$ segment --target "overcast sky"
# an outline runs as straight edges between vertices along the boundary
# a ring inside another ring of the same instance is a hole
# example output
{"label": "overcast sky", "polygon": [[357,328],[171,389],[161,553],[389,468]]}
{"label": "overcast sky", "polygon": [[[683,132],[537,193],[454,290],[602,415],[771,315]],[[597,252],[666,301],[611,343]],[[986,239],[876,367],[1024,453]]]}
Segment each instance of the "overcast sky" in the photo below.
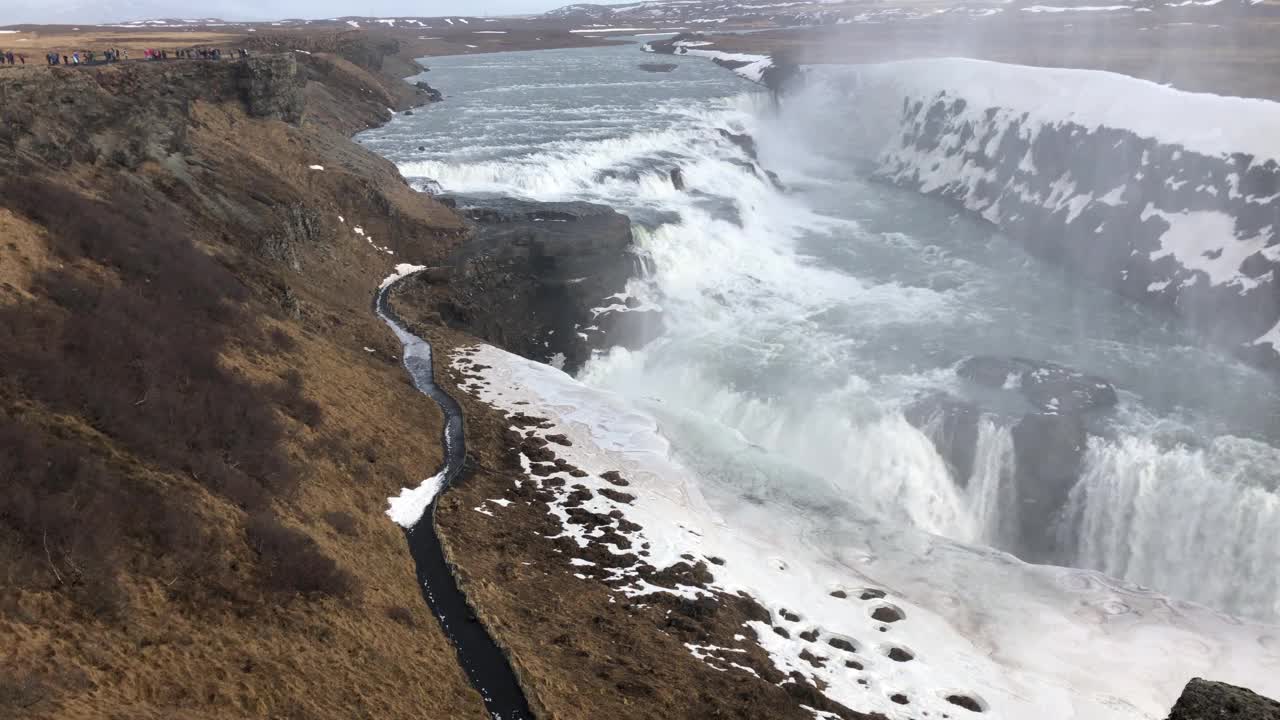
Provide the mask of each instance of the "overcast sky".
{"label": "overcast sky", "polygon": [[[574,2],[574,0],[427,0],[423,2],[408,0],[286,0],[266,3],[249,0],[207,0],[203,2],[163,0],[0,0],[0,26],[24,23],[100,23],[168,17],[218,17],[229,20],[261,20],[291,17],[320,18],[348,15],[371,16],[436,16],[455,14],[472,16],[538,13]],[[603,4],[619,0],[594,0]]]}

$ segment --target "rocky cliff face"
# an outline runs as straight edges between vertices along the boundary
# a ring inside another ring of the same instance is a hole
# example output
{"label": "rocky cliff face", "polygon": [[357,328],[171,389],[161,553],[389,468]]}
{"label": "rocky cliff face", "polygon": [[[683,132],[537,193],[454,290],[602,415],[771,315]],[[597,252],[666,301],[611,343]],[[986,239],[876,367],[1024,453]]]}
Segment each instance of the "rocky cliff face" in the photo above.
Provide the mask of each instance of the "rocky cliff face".
{"label": "rocky cliff face", "polygon": [[416,281],[444,322],[523,356],[574,372],[590,358],[593,351],[620,345],[634,350],[661,333],[661,311],[643,306],[626,292],[627,282],[640,274],[643,264],[632,241],[631,220],[609,208],[588,203],[545,203],[502,198],[450,198],[471,224],[471,236],[456,249],[445,266],[420,276]]}
{"label": "rocky cliff face", "polygon": [[47,68],[42,71],[7,75],[0,79],[0,143],[7,151],[0,158],[0,170],[13,171],[34,167],[67,168],[73,163],[104,163],[133,170],[146,160],[159,161],[190,149],[188,140],[193,102],[238,104],[249,117],[299,123],[303,112],[303,81],[292,53],[223,62],[178,62],[159,64],[122,64],[85,71],[75,68]]}
{"label": "rocky cliff face", "polygon": [[1175,314],[1209,338],[1262,365],[1280,366],[1280,149],[1263,128],[1280,119],[1280,104],[1186,93],[1104,72],[1021,67],[951,59],[888,63],[845,74],[824,89],[856,105],[853,142],[875,161],[877,175],[905,187],[947,198],[991,221],[1034,253],[1063,265],[1089,282]]}

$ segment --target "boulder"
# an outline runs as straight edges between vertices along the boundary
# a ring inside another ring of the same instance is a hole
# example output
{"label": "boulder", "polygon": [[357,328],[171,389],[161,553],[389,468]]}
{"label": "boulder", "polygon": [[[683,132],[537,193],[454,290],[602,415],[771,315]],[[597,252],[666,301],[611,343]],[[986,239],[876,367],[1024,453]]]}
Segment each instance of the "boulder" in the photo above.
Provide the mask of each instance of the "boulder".
{"label": "boulder", "polygon": [[728,130],[721,128],[719,131],[720,135],[741,149],[747,156],[753,160],[758,160],[758,150],[755,140],[749,134],[743,133],[734,133]]}
{"label": "boulder", "polygon": [[963,361],[956,370],[960,377],[985,386],[995,388],[1017,389],[1033,405],[1043,413],[1056,414],[1070,414],[1114,406],[1118,400],[1114,386],[1105,379],[1053,363],[1017,357],[973,356]]}
{"label": "boulder", "polygon": [[460,214],[472,221],[472,235],[450,255],[449,283],[438,309],[446,322],[530,359],[557,365],[573,373],[591,356],[592,351],[620,345],[635,350],[662,332],[661,311],[628,301],[626,282],[639,275],[643,267],[632,243],[631,220],[608,207],[584,202],[545,203],[504,198],[450,197]]}
{"label": "boulder", "polygon": [[981,412],[977,405],[944,393],[937,393],[922,398],[905,408],[904,415],[908,422],[925,434],[931,441],[948,466],[954,481],[962,487],[966,487],[973,472]]}
{"label": "boulder", "polygon": [[1168,716],[1167,720],[1280,720],[1280,703],[1257,694],[1247,689],[1223,683],[1194,678],[1188,683]]}
{"label": "boulder", "polygon": [[1017,554],[1030,562],[1050,560],[1056,545],[1056,523],[1066,504],[1070,492],[1078,480],[1087,443],[1087,433],[1080,415],[1046,414],[1026,414],[1012,429],[1015,464],[1015,493],[1018,503],[1018,533]]}
{"label": "boulder", "polygon": [[421,93],[426,96],[427,102],[438,102],[443,100],[443,96],[441,92],[434,88],[424,81],[418,81],[413,84]]}
{"label": "boulder", "polygon": [[677,190],[685,190],[685,183],[682,171],[680,168],[675,168],[670,171],[670,177],[673,187]]}

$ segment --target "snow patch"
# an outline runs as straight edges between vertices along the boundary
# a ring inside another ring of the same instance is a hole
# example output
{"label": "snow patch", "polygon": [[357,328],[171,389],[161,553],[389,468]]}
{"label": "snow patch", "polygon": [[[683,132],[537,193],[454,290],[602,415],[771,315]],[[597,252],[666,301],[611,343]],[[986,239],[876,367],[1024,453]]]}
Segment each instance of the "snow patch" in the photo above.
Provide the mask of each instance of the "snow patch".
{"label": "snow patch", "polygon": [[407,529],[411,529],[417,524],[442,488],[444,477],[443,472],[425,480],[418,486],[412,489],[406,488],[397,496],[388,498],[388,508],[385,512],[391,520]]}

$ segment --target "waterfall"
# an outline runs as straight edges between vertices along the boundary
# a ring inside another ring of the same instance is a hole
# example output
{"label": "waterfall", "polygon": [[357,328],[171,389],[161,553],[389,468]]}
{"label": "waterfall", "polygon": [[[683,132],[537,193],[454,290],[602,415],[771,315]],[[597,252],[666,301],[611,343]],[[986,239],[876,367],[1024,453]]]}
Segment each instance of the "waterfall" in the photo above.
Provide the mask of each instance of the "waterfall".
{"label": "waterfall", "polygon": [[1015,460],[1012,435],[1009,427],[1000,426],[985,416],[980,422],[977,442],[975,450],[973,472],[967,487],[967,498],[978,534],[973,540],[996,548],[1012,550],[1016,539],[1016,499],[1014,482]]}
{"label": "waterfall", "polygon": [[1073,548],[1075,564],[1239,615],[1274,621],[1280,613],[1280,499],[1271,488],[1257,483],[1275,472],[1275,451],[1260,443],[1224,435],[1202,449],[1180,445],[1165,450],[1150,439],[1130,436],[1115,442],[1094,438],[1088,448],[1081,480],[1070,495],[1062,541]]}

